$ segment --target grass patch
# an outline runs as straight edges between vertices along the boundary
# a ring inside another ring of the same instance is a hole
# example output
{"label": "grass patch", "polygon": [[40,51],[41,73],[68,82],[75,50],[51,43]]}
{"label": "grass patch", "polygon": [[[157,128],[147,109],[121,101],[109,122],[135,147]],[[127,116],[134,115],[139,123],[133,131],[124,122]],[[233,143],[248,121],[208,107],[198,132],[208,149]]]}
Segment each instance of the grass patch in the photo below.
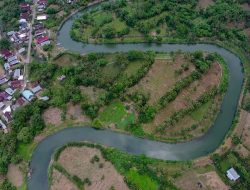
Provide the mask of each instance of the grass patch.
{"label": "grass patch", "polygon": [[135,121],[135,116],[133,113],[129,113],[126,109],[125,105],[121,102],[119,101],[115,101],[117,102],[114,102],[108,106],[104,108],[104,110],[99,114],[98,118],[100,121],[102,123],[107,125],[108,124],[114,123],[119,128],[123,128],[127,126]]}
{"label": "grass patch", "polygon": [[158,189],[158,185],[156,181],[152,180],[149,176],[140,174],[136,171],[132,169],[131,168],[127,174],[127,177],[136,188],[136,189],[145,190],[156,190]]}
{"label": "grass patch", "polygon": [[213,101],[211,100],[209,101],[204,104],[199,108],[191,113],[190,115],[192,118],[193,119],[196,121],[198,121],[202,120],[204,116],[207,112],[208,110],[211,106]]}

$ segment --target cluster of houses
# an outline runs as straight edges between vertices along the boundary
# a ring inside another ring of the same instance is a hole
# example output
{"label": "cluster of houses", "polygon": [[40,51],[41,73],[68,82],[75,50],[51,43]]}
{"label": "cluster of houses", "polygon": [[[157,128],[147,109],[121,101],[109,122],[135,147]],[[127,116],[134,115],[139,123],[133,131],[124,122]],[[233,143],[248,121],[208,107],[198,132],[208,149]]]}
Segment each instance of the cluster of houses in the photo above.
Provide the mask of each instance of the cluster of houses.
{"label": "cluster of houses", "polygon": [[34,37],[37,45],[40,45],[38,46],[43,47],[45,45],[49,45],[50,43],[49,37],[48,36],[47,31],[44,26],[43,23],[43,21],[47,20],[47,15],[45,14],[45,10],[48,4],[48,0],[38,0],[37,5],[37,10],[38,14],[36,18],[36,23],[33,27],[34,33]]}
{"label": "cluster of houses", "polygon": [[[8,131],[8,124],[12,121],[13,113],[18,107],[23,106],[32,101],[36,97],[44,101],[50,99],[46,96],[41,98],[40,92],[42,91],[42,88],[38,82],[28,84],[26,88],[23,74],[24,71],[23,62],[25,50],[25,43],[28,43],[30,36],[30,28],[31,26],[29,22],[31,18],[31,4],[24,2],[19,4],[20,11],[19,30],[7,32],[6,36],[12,44],[13,50],[5,49],[0,49],[0,58],[3,62],[3,67],[2,76],[0,75],[0,127],[6,134]],[[47,32],[44,28],[42,23],[38,23],[32,27],[34,27],[34,36],[38,44],[41,45],[48,44],[48,37],[46,36]],[[47,5],[47,0],[38,0],[38,6],[42,5],[45,6]]]}

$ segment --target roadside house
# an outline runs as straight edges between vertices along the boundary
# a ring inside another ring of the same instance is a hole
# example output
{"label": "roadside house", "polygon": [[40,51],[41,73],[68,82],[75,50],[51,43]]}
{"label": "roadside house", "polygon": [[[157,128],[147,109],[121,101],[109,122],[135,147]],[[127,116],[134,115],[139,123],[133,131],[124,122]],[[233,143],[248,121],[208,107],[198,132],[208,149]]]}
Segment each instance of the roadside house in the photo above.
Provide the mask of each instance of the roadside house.
{"label": "roadside house", "polygon": [[23,96],[26,100],[31,101],[32,101],[33,97],[34,99],[34,94],[29,90],[24,90],[22,93]]}
{"label": "roadside house", "polygon": [[227,176],[231,181],[235,181],[240,178],[240,177],[234,168],[233,167],[228,170],[227,171],[226,176],[227,174]]}

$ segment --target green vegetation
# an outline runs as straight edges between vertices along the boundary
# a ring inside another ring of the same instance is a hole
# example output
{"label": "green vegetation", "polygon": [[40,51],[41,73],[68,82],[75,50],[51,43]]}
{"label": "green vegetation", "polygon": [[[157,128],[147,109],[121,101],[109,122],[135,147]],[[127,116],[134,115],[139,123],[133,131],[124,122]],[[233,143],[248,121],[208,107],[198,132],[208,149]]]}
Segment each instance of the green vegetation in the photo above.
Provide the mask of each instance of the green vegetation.
{"label": "green vegetation", "polygon": [[[221,178],[227,183],[234,189],[242,190],[249,189],[250,185],[250,157],[246,158],[242,158],[237,152],[231,151],[229,151],[222,155],[214,154],[213,157],[214,162],[218,172]],[[239,180],[238,180],[235,182],[229,181],[225,175],[227,170],[231,168],[232,166],[237,172],[240,176]]]}
{"label": "green vegetation", "polygon": [[126,109],[125,105],[121,102],[115,102],[111,104],[102,111],[97,118],[103,125],[111,124],[112,123],[116,125],[116,127],[120,128],[124,128],[124,127],[134,123],[135,119],[135,115],[133,113],[129,113]]}

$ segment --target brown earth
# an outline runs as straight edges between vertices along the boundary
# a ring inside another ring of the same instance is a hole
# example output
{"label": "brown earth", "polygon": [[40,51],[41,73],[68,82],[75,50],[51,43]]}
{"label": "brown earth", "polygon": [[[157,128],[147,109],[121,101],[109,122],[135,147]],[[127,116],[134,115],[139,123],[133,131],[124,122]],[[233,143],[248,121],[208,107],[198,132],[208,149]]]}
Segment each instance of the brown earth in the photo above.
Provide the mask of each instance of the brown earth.
{"label": "brown earth", "polygon": [[81,107],[79,104],[75,105],[72,103],[68,103],[67,108],[67,110],[66,119],[73,120],[77,122],[89,122],[90,120],[87,116],[83,115]]}
{"label": "brown earth", "polygon": [[248,149],[246,148],[241,144],[238,145],[234,148],[237,153],[243,158],[246,158],[250,156],[250,153]]}
{"label": "brown earth", "polygon": [[165,121],[174,112],[187,107],[191,104],[191,102],[196,100],[203,94],[219,84],[220,79],[221,75],[221,69],[219,63],[214,63],[216,64],[212,64],[211,68],[208,71],[199,81],[195,81],[187,88],[181,91],[174,101],[171,102],[164,108],[157,113],[154,119],[151,123],[145,124],[143,127],[145,131],[149,132],[153,132],[156,126],[157,126]]}
{"label": "brown earth", "polygon": [[250,11],[250,5],[248,3],[244,3],[242,4],[241,5],[242,9],[248,11]]}
{"label": "brown earth", "polygon": [[42,116],[44,120],[46,125],[52,125],[50,124],[57,126],[61,124],[62,124],[61,116],[62,112],[62,110],[58,108],[53,107],[49,107],[51,108],[46,109]]}
{"label": "brown earth", "polygon": [[[61,154],[58,162],[71,174],[79,177],[83,180],[87,178],[91,181],[91,186],[85,185],[85,190],[109,190],[112,186],[118,190],[129,190],[123,178],[116,170],[112,164],[104,159],[100,151],[100,150],[92,148],[86,147],[71,147],[64,150]],[[99,160],[98,162],[91,163],[91,159],[95,156],[98,156]]]}
{"label": "brown earth", "polygon": [[[173,59],[156,59],[154,64],[153,64],[151,68],[144,78],[136,85],[129,90],[130,91],[139,90],[150,94],[149,103],[150,105],[154,104],[179,80],[187,76],[195,69],[193,65],[185,58],[184,54],[179,54]],[[177,76],[174,71],[180,69],[183,64],[188,63],[189,63],[189,69],[181,74]]]}
{"label": "brown earth", "polygon": [[23,179],[23,175],[18,166],[13,164],[10,164],[8,167],[8,171],[7,176],[8,180],[16,187],[18,187],[22,186],[23,182],[24,182]]}
{"label": "brown earth", "polygon": [[205,185],[210,189],[219,190],[229,190],[229,188],[221,179],[215,171],[213,171],[203,174],[202,173],[199,177],[205,181]]}
{"label": "brown earth", "polygon": [[199,189],[206,190],[227,190],[229,189],[220,178],[215,171],[208,172],[203,174],[198,174],[192,171],[186,173],[177,179],[175,183],[177,186],[178,187],[183,190],[201,190]]}
{"label": "brown earth", "polygon": [[193,161],[194,167],[204,167],[204,166],[212,164],[213,162],[210,157],[201,157],[203,158],[199,158]]}
{"label": "brown earth", "polygon": [[197,7],[201,9],[205,9],[210,5],[214,3],[213,0],[199,0]]}
{"label": "brown earth", "polygon": [[55,169],[53,169],[52,178],[52,184],[50,188],[52,190],[78,190],[78,188],[66,177],[61,173]]}
{"label": "brown earth", "polygon": [[235,130],[236,135],[237,135],[241,138],[242,142],[242,144],[248,148],[250,151],[250,113],[246,112],[248,111],[241,110],[240,115],[240,119],[238,124]]}
{"label": "brown earth", "polygon": [[5,71],[2,65],[0,65],[0,77],[5,75]]}

